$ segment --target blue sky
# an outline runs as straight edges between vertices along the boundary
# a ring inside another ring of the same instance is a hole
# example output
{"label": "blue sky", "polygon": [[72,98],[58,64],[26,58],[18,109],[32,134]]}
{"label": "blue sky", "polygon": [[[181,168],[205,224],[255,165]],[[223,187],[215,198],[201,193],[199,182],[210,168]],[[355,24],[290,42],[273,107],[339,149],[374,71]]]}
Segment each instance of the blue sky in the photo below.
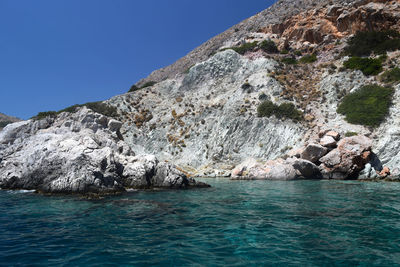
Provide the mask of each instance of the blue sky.
{"label": "blue sky", "polygon": [[49,0],[0,0],[0,112],[26,119],[36,115],[39,111],[58,110],[74,104],[103,100],[125,92],[136,82],[154,70],[172,63],[209,39],[241,21],[269,7],[274,0],[204,0],[200,1],[184,0]]}

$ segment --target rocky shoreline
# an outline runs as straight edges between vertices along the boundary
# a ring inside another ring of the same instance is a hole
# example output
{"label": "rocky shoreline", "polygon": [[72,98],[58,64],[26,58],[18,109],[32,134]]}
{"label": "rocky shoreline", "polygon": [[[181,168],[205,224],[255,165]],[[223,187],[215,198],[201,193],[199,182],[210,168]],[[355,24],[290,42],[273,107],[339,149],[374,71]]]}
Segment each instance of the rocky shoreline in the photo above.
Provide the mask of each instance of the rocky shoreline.
{"label": "rocky shoreline", "polygon": [[122,124],[118,121],[94,112],[84,106],[75,113],[69,113],[65,112],[55,117],[49,117],[39,120],[31,120],[10,124],[0,132],[0,189],[18,189],[35,190],[42,193],[63,194],[111,194],[123,192],[130,188],[141,189],[158,188],[181,189],[185,188],[208,187],[208,185],[194,180],[175,168],[171,163],[161,162],[153,155],[144,155],[136,156],[129,146],[122,140],[119,130]]}
{"label": "rocky shoreline", "polygon": [[234,168],[231,174],[231,179],[238,180],[287,180],[310,179],[358,180],[385,180],[397,181],[399,177],[391,176],[390,169],[382,164],[378,157],[372,150],[372,140],[365,136],[359,135],[342,138],[340,134],[331,130],[326,130],[320,132],[318,137],[304,147],[290,151],[285,158],[281,158],[274,160],[263,162],[250,158]]}

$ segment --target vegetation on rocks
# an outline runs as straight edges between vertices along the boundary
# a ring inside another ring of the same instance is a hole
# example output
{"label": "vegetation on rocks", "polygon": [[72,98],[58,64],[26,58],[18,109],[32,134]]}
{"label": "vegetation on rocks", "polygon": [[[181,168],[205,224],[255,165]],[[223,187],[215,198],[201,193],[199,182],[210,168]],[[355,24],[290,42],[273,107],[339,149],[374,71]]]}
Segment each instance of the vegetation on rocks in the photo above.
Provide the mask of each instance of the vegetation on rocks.
{"label": "vegetation on rocks", "polygon": [[384,120],[389,111],[390,106],[392,103],[392,97],[394,90],[391,88],[383,87],[376,85],[367,85],[353,93],[351,93],[345,96],[337,109],[338,113],[345,115],[346,119],[349,123],[375,127],[380,125]]}
{"label": "vegetation on rocks", "polygon": [[79,107],[83,107],[84,106],[93,111],[100,114],[110,117],[114,117],[114,118],[118,117],[118,113],[116,108],[100,101],[98,102],[90,102],[83,104],[77,104],[66,108],[59,111],[52,111],[40,112],[35,116],[31,119],[38,120],[48,117],[54,117],[63,112],[74,113],[76,112]]}
{"label": "vegetation on rocks", "polygon": [[267,53],[279,53],[279,51],[274,41],[270,40],[265,40],[260,43],[256,41],[242,44],[241,46],[223,49],[222,51],[227,49],[231,49],[240,54],[243,55],[248,52],[255,51],[259,49]]}
{"label": "vegetation on rocks", "polygon": [[265,41],[261,42],[260,47],[264,52],[269,53],[278,53],[279,51],[274,41],[270,40],[263,40]]}
{"label": "vegetation on rocks", "polygon": [[382,82],[391,84],[393,83],[400,82],[400,68],[397,67],[390,70],[385,71],[380,77]]}
{"label": "vegetation on rocks", "polygon": [[11,121],[0,121],[0,128],[4,128],[6,126],[11,123],[14,123]]}
{"label": "vegetation on rocks", "polygon": [[129,91],[127,92],[132,92],[148,87],[153,86],[158,82],[150,81],[148,82],[146,82],[143,86],[139,87],[135,85],[132,85]]}
{"label": "vegetation on rocks", "polygon": [[393,30],[389,30],[377,32],[378,31],[359,32],[350,40],[346,49],[346,53],[353,56],[368,56],[372,53],[377,54],[384,54],[388,51],[392,51],[400,49],[400,33]]}
{"label": "vegetation on rocks", "polygon": [[371,75],[376,75],[382,72],[382,63],[380,59],[365,58],[357,57],[351,57],[350,59],[344,62],[344,67],[348,69],[358,70],[362,70],[363,74],[368,76]]}
{"label": "vegetation on rocks", "polygon": [[243,55],[247,52],[254,51],[258,46],[258,42],[254,41],[256,42],[246,43],[245,43],[240,46],[231,48],[232,49],[236,52],[242,55]]}
{"label": "vegetation on rocks", "polygon": [[270,117],[273,115],[280,119],[284,119],[286,118],[291,119],[294,121],[298,121],[302,120],[302,113],[298,110],[296,108],[293,103],[284,103],[280,105],[277,105],[270,101],[264,101],[259,105],[257,109],[258,115],[260,117]]}
{"label": "vegetation on rocks", "polygon": [[352,132],[350,131],[345,133],[345,137],[349,137],[356,136],[359,134],[356,132]]}
{"label": "vegetation on rocks", "polygon": [[281,58],[281,62],[285,64],[292,65],[293,65],[298,63],[296,59],[292,57],[286,57],[282,59]]}
{"label": "vegetation on rocks", "polygon": [[299,62],[304,64],[316,62],[317,61],[317,57],[316,54],[311,54],[313,55],[306,55],[302,57],[299,61]]}

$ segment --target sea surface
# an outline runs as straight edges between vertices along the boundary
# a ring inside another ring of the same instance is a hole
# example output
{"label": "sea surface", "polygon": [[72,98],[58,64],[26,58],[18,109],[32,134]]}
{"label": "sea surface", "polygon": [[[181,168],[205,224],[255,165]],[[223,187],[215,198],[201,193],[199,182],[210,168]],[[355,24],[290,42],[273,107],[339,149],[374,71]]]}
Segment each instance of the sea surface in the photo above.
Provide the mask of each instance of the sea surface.
{"label": "sea surface", "polygon": [[382,183],[335,181],[232,181],[221,179],[202,179],[210,184],[213,188],[178,191],[135,191],[123,195],[94,200],[83,199],[75,196],[44,196],[24,191],[0,191],[0,266],[154,266],[263,266],[267,265],[286,266],[391,266],[400,265],[400,183]]}

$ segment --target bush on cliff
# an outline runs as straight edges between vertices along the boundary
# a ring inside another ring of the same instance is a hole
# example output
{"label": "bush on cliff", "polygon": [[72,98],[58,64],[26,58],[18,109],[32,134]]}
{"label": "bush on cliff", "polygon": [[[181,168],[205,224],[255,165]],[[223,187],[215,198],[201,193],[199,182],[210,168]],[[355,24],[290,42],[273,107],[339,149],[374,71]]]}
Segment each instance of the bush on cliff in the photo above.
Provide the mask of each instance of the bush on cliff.
{"label": "bush on cliff", "polygon": [[0,121],[0,128],[3,128],[9,124],[14,123],[11,121]]}
{"label": "bush on cliff", "polygon": [[284,119],[286,118],[291,119],[294,121],[298,121],[302,120],[302,113],[298,110],[296,108],[292,103],[284,103],[280,105],[275,104],[270,101],[264,101],[259,105],[257,109],[258,115],[260,117],[270,117],[273,115],[280,119]]}
{"label": "bush on cliff", "polygon": [[400,33],[393,30],[387,30],[378,32],[374,31],[362,32],[358,32],[348,43],[348,45],[345,50],[347,54],[354,56],[369,56],[372,52],[375,54],[384,54],[388,51],[392,51],[400,49]]}
{"label": "bush on cliff", "polygon": [[270,40],[263,40],[265,41],[261,42],[260,47],[264,52],[269,53],[278,53],[279,51],[274,41]]}
{"label": "bush on cliff", "polygon": [[298,63],[296,59],[292,57],[284,57],[286,58],[282,58],[281,61],[282,63],[290,65],[294,65]]}
{"label": "bush on cliff", "polygon": [[250,43],[245,43],[240,46],[231,48],[232,49],[236,52],[242,55],[243,55],[247,52],[253,51],[257,48],[258,44],[259,43],[255,41]]}
{"label": "bush on cliff", "polygon": [[355,92],[349,94],[344,97],[337,110],[337,112],[346,116],[346,119],[349,123],[362,125],[376,127],[383,122],[389,111],[390,106],[392,103],[392,97],[394,92],[393,88],[382,87],[377,85],[366,85]]}
{"label": "bush on cliff", "polygon": [[311,54],[313,55],[306,55],[302,57],[299,61],[299,62],[304,64],[316,62],[317,61],[317,57],[316,54]]}
{"label": "bush on cliff", "polygon": [[35,116],[31,119],[38,120],[48,117],[54,117],[63,112],[73,113],[76,112],[79,107],[83,107],[84,106],[91,110],[95,112],[106,116],[111,117],[117,118],[118,114],[117,109],[113,106],[111,106],[100,101],[98,102],[90,102],[83,104],[77,104],[66,108],[59,111],[54,111],[40,112]]}
{"label": "bush on cliff", "polygon": [[348,69],[353,69],[360,70],[364,73],[363,74],[367,76],[371,75],[375,75],[379,74],[382,70],[382,64],[380,59],[365,58],[357,57],[351,57],[350,59],[344,62],[344,67]]}
{"label": "bush on cliff", "polygon": [[393,83],[400,82],[400,68],[397,67],[390,70],[385,71],[381,76],[381,81],[387,83],[391,84]]}

